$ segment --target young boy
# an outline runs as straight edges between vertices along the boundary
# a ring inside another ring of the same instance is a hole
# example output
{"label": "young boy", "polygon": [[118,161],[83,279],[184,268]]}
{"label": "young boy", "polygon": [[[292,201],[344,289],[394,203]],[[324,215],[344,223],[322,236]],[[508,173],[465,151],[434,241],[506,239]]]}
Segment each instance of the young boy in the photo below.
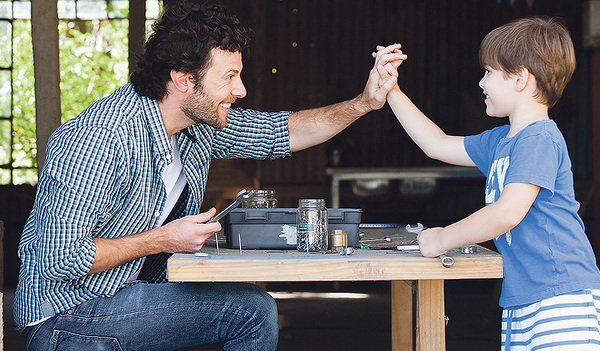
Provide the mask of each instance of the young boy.
{"label": "young boy", "polygon": [[[567,30],[554,19],[529,18],[513,21],[490,32],[481,43],[479,59],[486,72],[479,83],[485,96],[486,112],[491,117],[508,117],[511,123],[468,137],[449,136],[418,110],[397,86],[388,94],[388,103],[407,133],[428,156],[451,164],[478,167],[486,176],[485,207],[462,220],[443,228],[433,228],[422,232],[418,238],[421,253],[428,257],[435,257],[453,248],[493,239],[503,258],[504,276],[500,304],[503,308],[502,323],[502,350],[550,349],[555,350],[600,350],[600,275],[591,246],[584,231],[584,225],[577,213],[579,206],[574,196],[573,177],[566,143],[555,122],[549,119],[548,110],[559,99],[575,68],[574,48]],[[395,63],[377,67],[382,79],[397,74],[396,69],[406,57],[397,44],[384,47],[379,46],[373,56],[397,55]]]}

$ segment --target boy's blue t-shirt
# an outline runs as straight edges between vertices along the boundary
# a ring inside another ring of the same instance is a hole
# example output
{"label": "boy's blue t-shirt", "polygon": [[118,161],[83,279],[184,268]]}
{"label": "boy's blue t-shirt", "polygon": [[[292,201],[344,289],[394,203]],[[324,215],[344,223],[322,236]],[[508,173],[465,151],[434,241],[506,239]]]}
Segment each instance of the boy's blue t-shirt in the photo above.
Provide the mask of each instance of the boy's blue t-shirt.
{"label": "boy's blue t-shirt", "polygon": [[524,219],[510,231],[494,239],[495,245],[503,257],[504,277],[499,306],[508,307],[523,305],[561,294],[588,288],[600,288],[600,275],[592,248],[584,230],[583,222],[577,213],[579,205],[574,196],[573,174],[565,140],[553,120],[542,120],[531,124],[511,138],[506,138],[510,125],[501,126],[477,135],[465,137],[464,144],[467,152],[475,164],[487,176],[485,196],[486,205],[496,202],[504,187],[510,183],[529,183],[540,187],[540,192]]}

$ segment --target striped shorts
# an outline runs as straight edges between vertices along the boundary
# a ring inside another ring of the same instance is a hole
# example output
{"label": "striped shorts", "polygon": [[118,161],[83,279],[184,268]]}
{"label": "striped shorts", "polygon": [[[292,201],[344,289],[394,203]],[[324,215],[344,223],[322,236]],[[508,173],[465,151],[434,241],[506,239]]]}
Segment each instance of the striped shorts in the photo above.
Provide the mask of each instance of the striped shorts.
{"label": "striped shorts", "polygon": [[502,315],[502,326],[501,351],[547,350],[575,350],[579,351],[590,350],[600,350],[600,289],[587,289],[549,298],[532,304],[508,308],[504,308]]}

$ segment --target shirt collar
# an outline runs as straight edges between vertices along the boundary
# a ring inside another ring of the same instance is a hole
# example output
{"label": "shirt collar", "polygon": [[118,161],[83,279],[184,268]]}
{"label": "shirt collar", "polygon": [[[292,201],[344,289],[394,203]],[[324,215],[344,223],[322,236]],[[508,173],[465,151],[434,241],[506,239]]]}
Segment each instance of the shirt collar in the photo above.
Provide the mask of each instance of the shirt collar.
{"label": "shirt collar", "polygon": [[166,159],[167,164],[170,164],[173,160],[172,148],[170,142],[160,111],[157,101],[144,96],[141,96],[142,103],[144,114],[147,120],[149,133],[153,141],[153,153],[157,156],[161,156]]}

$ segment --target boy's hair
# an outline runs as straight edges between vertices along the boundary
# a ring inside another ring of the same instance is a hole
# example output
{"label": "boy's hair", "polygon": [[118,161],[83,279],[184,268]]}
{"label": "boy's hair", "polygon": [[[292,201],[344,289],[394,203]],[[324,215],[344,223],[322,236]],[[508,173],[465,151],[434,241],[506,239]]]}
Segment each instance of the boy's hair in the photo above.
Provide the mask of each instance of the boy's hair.
{"label": "boy's hair", "polygon": [[517,19],[495,29],[486,35],[481,44],[479,52],[479,61],[481,66],[502,71],[509,75],[516,74],[520,69],[525,68],[536,78],[537,86],[535,97],[537,101],[551,107],[558,101],[566,85],[570,80],[575,69],[575,55],[572,40],[565,26],[555,18],[544,19],[537,17]]}
{"label": "boy's hair", "polygon": [[210,5],[206,6],[190,1],[180,1],[165,7],[163,14],[152,26],[152,33],[146,43],[144,52],[139,58],[136,71],[130,77],[131,82],[139,94],[160,101],[167,95],[167,84],[170,80],[170,70],[191,73],[197,88],[199,88],[205,71],[210,66],[210,53],[213,48],[246,54],[251,41],[254,37],[254,32],[249,27],[242,25],[237,17],[219,5]]}

